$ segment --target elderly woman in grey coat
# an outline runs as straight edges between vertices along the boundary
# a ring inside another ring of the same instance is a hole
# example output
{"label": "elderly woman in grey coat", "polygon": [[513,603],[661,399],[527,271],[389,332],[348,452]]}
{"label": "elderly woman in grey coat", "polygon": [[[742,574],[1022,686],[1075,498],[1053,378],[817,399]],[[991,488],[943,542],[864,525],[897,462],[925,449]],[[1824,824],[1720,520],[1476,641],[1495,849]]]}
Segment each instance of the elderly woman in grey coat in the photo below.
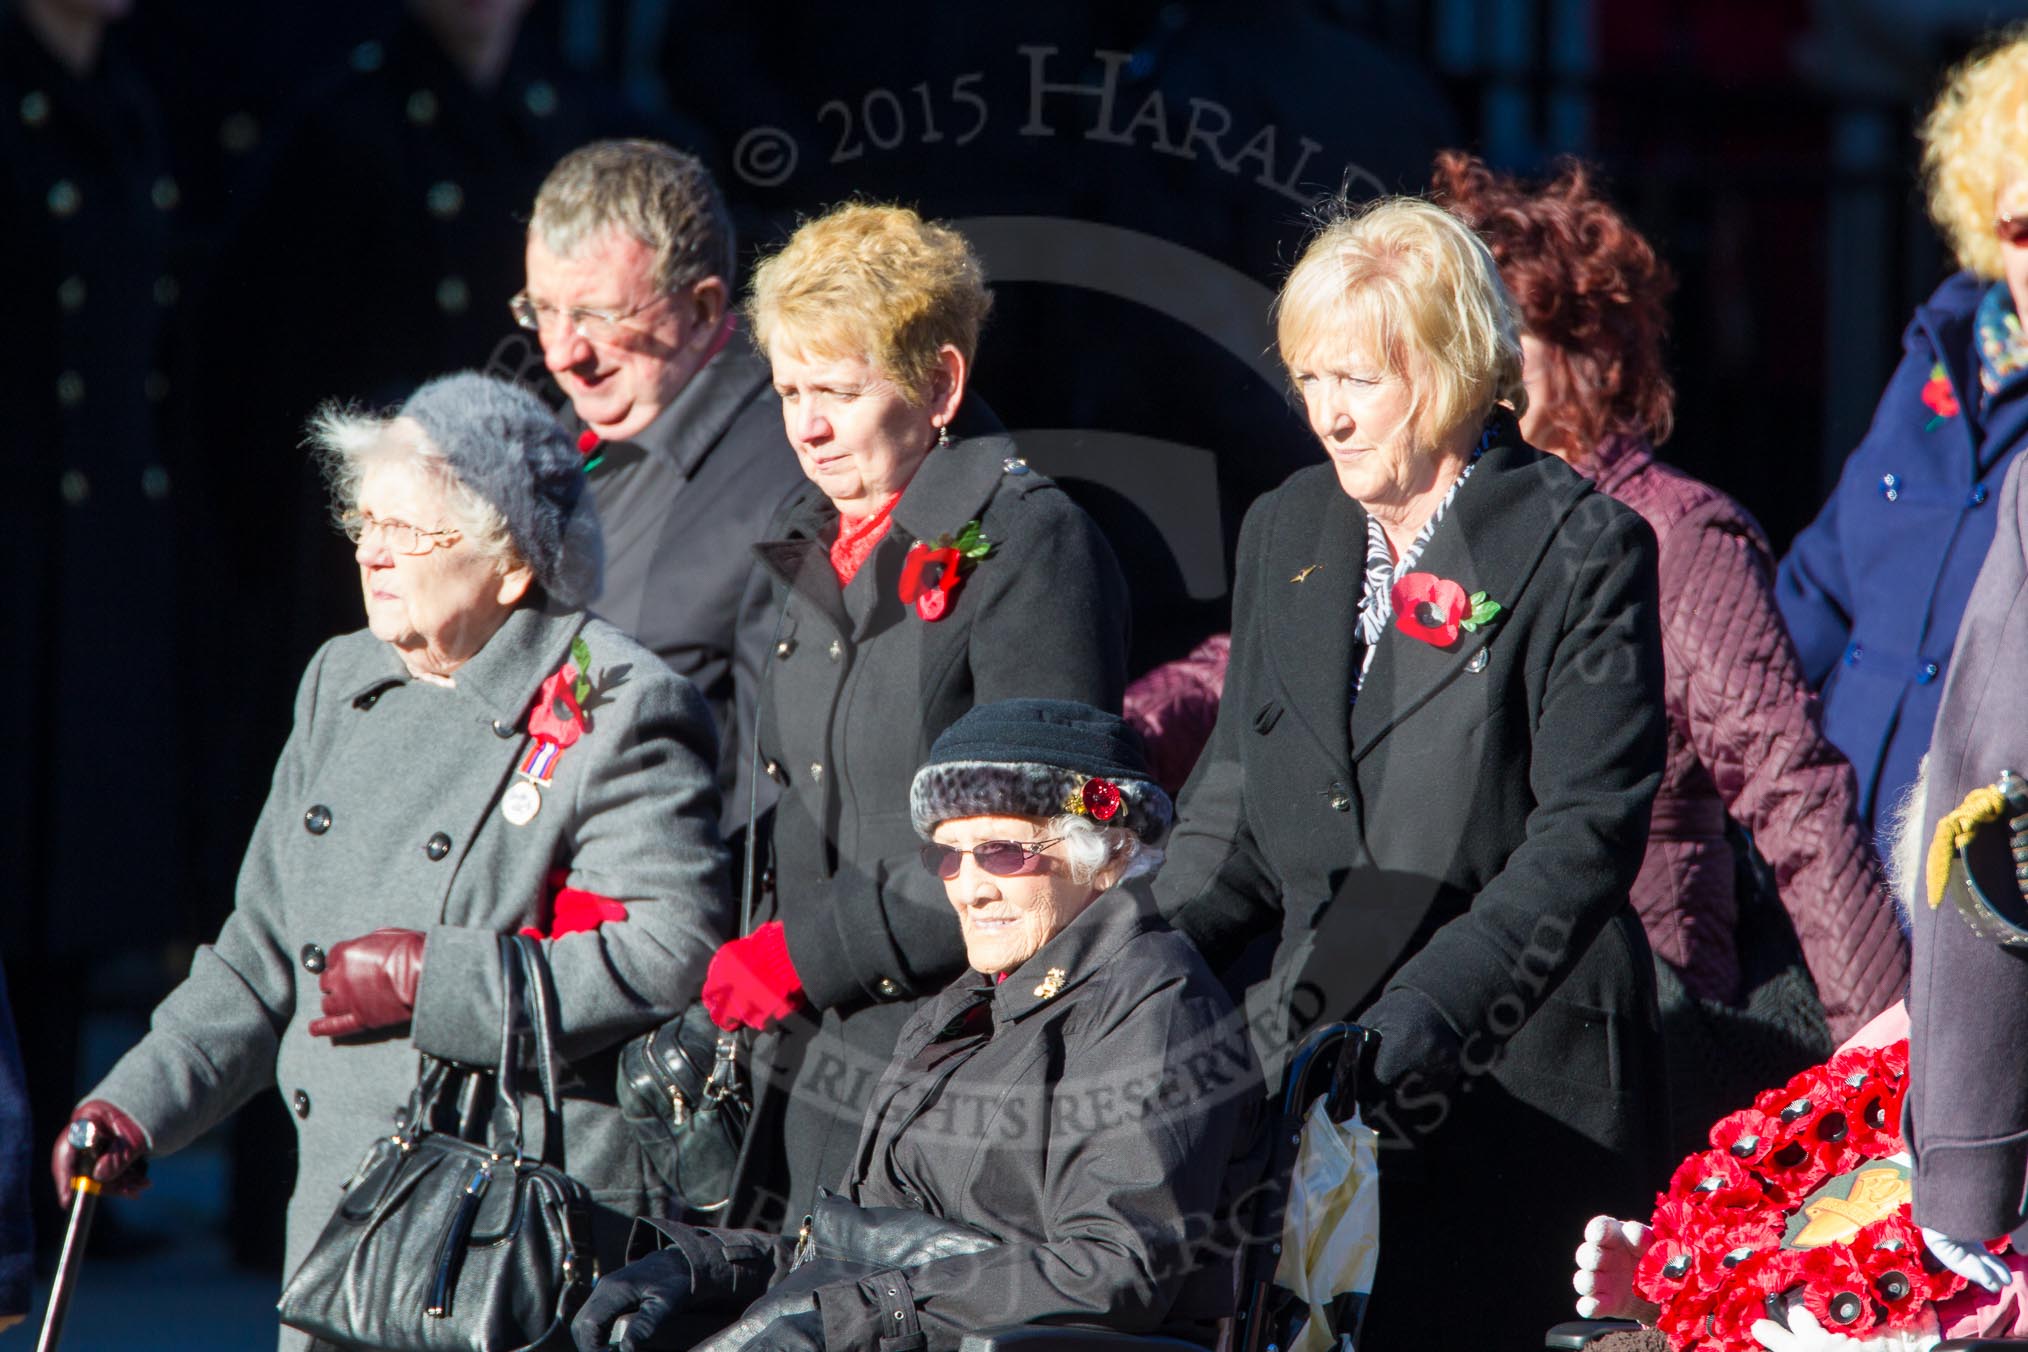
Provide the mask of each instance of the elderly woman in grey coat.
{"label": "elderly woman in grey coat", "polygon": [[1173,807],[1149,773],[1137,736],[1119,716],[1073,701],[1023,697],[974,706],[938,737],[908,790],[906,816],[921,839],[918,867],[956,917],[967,969],[905,1023],[871,1092],[839,1194],[820,1194],[800,1238],[655,1221],[637,1228],[638,1261],[602,1279],[572,1325],[581,1351],[684,1346],[707,1334],[698,1352],[954,1352],[968,1332],[1034,1323],[1171,1335],[1206,1345],[1234,1304],[1233,1227],[1261,1165],[1260,1080],[1242,1022],[1205,961],[1126,880],[1157,867]]}
{"label": "elderly woman in grey coat", "polygon": [[[302,679],[291,733],[240,874],[235,911],[153,1016],[150,1030],[76,1110],[113,1138],[94,1173],[114,1191],[138,1185],[137,1158],[178,1150],[273,1081],[298,1120],[298,1160],[284,1268],[292,1272],[326,1222],[342,1182],[415,1084],[419,1051],[469,1066],[496,1062],[502,990],[498,936],[527,926],[541,933],[557,993],[564,1060],[564,1159],[596,1199],[595,1236],[607,1255],[625,1238],[619,1219],[669,1205],[611,1100],[615,1047],[693,1002],[728,918],[712,723],[699,694],[632,639],[580,608],[599,580],[602,541],[574,447],[538,399],[504,383],[465,373],[424,384],[391,419],[327,411],[314,429],[358,563],[368,628],[325,643]],[[73,1160],[61,1141],[53,1161],[59,1192],[68,1193]]]}

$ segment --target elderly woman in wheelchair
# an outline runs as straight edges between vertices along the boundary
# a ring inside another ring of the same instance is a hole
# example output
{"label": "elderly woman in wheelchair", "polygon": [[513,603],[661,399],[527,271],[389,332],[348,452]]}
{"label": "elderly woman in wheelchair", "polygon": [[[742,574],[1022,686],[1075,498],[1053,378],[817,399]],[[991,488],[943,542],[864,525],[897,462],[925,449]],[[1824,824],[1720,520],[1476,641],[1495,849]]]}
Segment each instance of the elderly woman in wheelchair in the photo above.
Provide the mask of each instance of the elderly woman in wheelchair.
{"label": "elderly woman in wheelchair", "polygon": [[1168,929],[1139,891],[1121,885],[1155,867],[1173,806],[1148,773],[1136,737],[1118,717],[1075,702],[1027,699],[977,706],[942,733],[913,782],[909,806],[926,867],[944,882],[971,967],[906,1026],[869,1100],[854,1166],[838,1194],[823,1193],[797,1236],[641,1221],[630,1264],[600,1281],[572,1327],[578,1347],[754,1349],[952,1349],[977,1330],[1050,1324],[1176,1337],[1203,1345],[1234,1305],[1235,1210],[1259,1175],[1264,1151],[1259,1073],[1232,1003],[1191,944]]}

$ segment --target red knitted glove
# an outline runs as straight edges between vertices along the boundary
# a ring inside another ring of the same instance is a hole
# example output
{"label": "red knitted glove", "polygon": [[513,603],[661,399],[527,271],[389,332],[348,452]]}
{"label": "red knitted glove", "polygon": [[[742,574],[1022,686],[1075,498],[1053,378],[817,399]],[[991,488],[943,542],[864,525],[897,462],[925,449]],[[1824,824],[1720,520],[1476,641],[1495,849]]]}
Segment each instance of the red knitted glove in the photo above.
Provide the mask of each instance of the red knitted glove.
{"label": "red knitted glove", "polygon": [[[132,1197],[150,1185],[146,1169],[148,1144],[145,1132],[125,1111],[105,1101],[93,1100],[77,1106],[70,1121],[89,1120],[101,1128],[102,1144],[91,1174],[111,1195]],[[66,1129],[58,1138],[50,1160],[60,1208],[70,1206],[77,1160]]]}
{"label": "red knitted glove", "polygon": [[423,932],[396,928],[384,928],[333,946],[318,984],[323,994],[322,1017],[312,1021],[307,1030],[312,1036],[336,1038],[398,1026],[409,1021],[413,1011],[426,940]]}
{"label": "red knitted glove", "polygon": [[728,1031],[743,1027],[759,1029],[786,1017],[803,1003],[801,982],[789,956],[782,922],[774,921],[760,926],[752,935],[725,943],[708,966],[701,999],[714,1024]]}

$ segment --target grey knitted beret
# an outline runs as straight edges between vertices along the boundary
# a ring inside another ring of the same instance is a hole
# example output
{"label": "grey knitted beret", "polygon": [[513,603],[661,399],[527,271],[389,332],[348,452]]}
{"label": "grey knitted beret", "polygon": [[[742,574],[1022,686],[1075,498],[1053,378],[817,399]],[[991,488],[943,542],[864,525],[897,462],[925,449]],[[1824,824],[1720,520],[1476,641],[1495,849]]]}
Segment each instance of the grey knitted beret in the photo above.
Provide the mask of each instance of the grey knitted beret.
{"label": "grey knitted beret", "polygon": [[[912,825],[925,839],[939,822],[965,816],[998,815],[1053,817],[1067,812],[1092,816],[1103,825],[1130,829],[1146,843],[1157,843],[1171,825],[1174,805],[1149,772],[1138,733],[1119,716],[1076,701],[1021,697],[974,706],[940,734],[910,787]],[[1118,792],[1117,809],[1103,818],[1089,810],[1086,785],[1101,780]]]}
{"label": "grey knitted beret", "polygon": [[417,388],[398,413],[418,423],[460,482],[501,512],[513,542],[546,592],[564,606],[583,607],[598,593],[602,582],[603,540],[578,450],[550,409],[535,395],[509,382],[471,371],[438,377]]}

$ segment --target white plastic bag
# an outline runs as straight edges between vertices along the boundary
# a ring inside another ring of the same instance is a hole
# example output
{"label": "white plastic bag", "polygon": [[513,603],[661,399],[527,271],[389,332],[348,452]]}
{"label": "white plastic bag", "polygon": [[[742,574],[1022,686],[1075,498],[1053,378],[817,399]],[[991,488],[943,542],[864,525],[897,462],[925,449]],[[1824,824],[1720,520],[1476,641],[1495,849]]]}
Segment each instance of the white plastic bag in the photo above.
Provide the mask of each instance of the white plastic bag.
{"label": "white plastic bag", "polygon": [[1274,1281],[1310,1306],[1310,1313],[1287,1352],[1353,1352],[1351,1337],[1332,1338],[1324,1310],[1339,1294],[1370,1294],[1377,1265],[1379,1248],[1379,1188],[1376,1133],[1355,1115],[1343,1124],[1332,1121],[1321,1097],[1304,1123],[1283,1230],[1283,1247]]}

